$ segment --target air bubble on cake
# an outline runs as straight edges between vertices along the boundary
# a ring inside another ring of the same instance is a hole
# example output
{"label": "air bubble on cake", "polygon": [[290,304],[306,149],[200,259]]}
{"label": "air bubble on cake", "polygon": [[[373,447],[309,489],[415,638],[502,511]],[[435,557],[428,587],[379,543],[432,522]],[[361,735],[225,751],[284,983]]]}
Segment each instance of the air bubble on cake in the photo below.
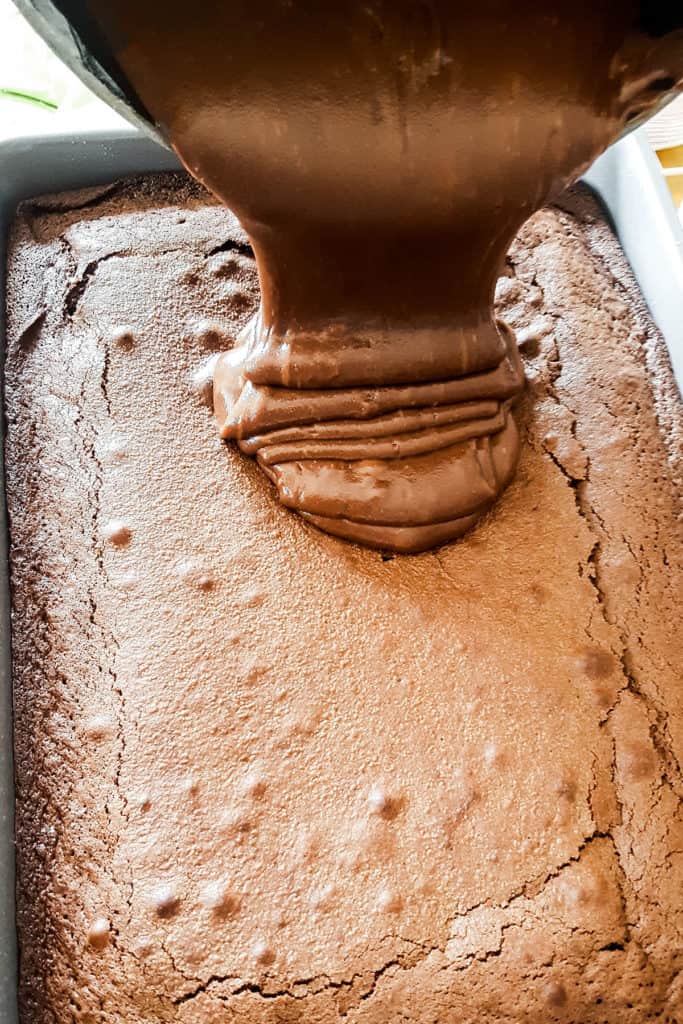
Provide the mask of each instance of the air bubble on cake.
{"label": "air bubble on cake", "polygon": [[275,961],[275,954],[272,948],[263,940],[259,940],[252,946],[252,954],[255,961],[263,966],[267,966],[271,964]]}
{"label": "air bubble on cake", "polygon": [[370,814],[386,820],[393,820],[398,814],[401,809],[403,802],[400,796],[389,792],[379,784],[372,785],[368,794],[367,801],[368,809]]}
{"label": "air bubble on cake", "polygon": [[117,588],[128,591],[132,590],[140,583],[140,577],[138,573],[132,570],[121,574],[114,582],[119,587]]}
{"label": "air bubble on cake", "polygon": [[489,768],[500,767],[502,766],[505,760],[505,752],[498,744],[491,742],[485,746],[483,753],[483,758],[485,763]]}
{"label": "air bubble on cake", "polygon": [[192,327],[192,335],[197,342],[205,349],[219,353],[232,347],[233,340],[222,324],[208,318],[204,318],[195,322]]}
{"label": "air bubble on cake", "polygon": [[[307,739],[314,735],[320,723],[322,715],[320,708],[301,708],[287,714],[284,718],[276,742],[277,747],[288,747],[298,739]],[[281,698],[279,693],[276,699],[286,699],[289,693],[285,692]]]}
{"label": "air bubble on cake", "polygon": [[201,573],[196,580],[196,584],[199,589],[205,592],[207,592],[213,589],[215,585],[214,579],[208,573]]}
{"label": "air bubble on cake", "polygon": [[376,903],[379,911],[387,913],[398,913],[402,909],[403,903],[401,896],[389,887],[383,887],[378,894]]}
{"label": "air bubble on cake", "polygon": [[309,902],[313,910],[320,912],[326,912],[332,909],[336,892],[336,886],[332,883],[328,883],[316,888],[310,893]]}
{"label": "air bubble on cake", "polygon": [[[254,256],[246,252],[229,251],[210,253],[206,259],[206,267],[209,274],[216,279],[225,281],[226,290],[235,291],[239,290],[249,299],[249,288],[239,284],[240,280],[247,286],[254,281]],[[248,299],[251,305],[252,300]]]}
{"label": "air bubble on cake", "polygon": [[100,452],[102,460],[114,464],[120,464],[127,458],[128,454],[127,440],[124,435],[113,431],[108,437],[106,441],[102,444]]}
{"label": "air bubble on cake", "polygon": [[637,783],[645,781],[653,777],[657,766],[654,751],[649,744],[639,741],[631,741],[620,744],[617,753],[617,760],[618,766],[626,781]]}
{"label": "air bubble on cake", "polygon": [[559,982],[551,981],[545,986],[544,993],[544,998],[547,1004],[554,1007],[561,1007],[565,1005],[567,1001],[567,994],[563,985]]}
{"label": "air bubble on cake", "polygon": [[270,669],[270,666],[259,659],[252,657],[244,661],[239,670],[240,681],[247,686],[255,686],[266,676]]}
{"label": "air bubble on cake", "polygon": [[255,800],[262,799],[265,794],[267,787],[267,782],[263,774],[256,769],[249,772],[240,784],[240,791],[245,796]]}
{"label": "air bubble on cake", "polygon": [[199,783],[195,777],[191,776],[188,776],[181,781],[180,786],[181,792],[187,797],[193,798],[197,796],[200,788]]}
{"label": "air bubble on cake", "polygon": [[613,673],[616,667],[616,659],[611,653],[602,649],[597,648],[587,648],[575,660],[575,665],[577,669],[590,678],[595,679],[602,679],[606,678]]}
{"label": "air bubble on cake", "polygon": [[191,379],[191,384],[192,390],[203,405],[210,409],[213,409],[213,380],[215,365],[220,353],[216,352],[198,366],[193,373]]}
{"label": "air bubble on cake", "polygon": [[233,807],[227,807],[219,817],[218,826],[221,831],[231,836],[236,836],[251,831],[253,827],[253,822],[250,815],[243,808]]}
{"label": "air bubble on cake", "polygon": [[252,586],[247,588],[239,594],[236,594],[233,599],[235,604],[238,604],[246,608],[253,608],[260,607],[264,602],[266,598],[266,593],[259,586]]}
{"label": "air bubble on cake", "polygon": [[253,300],[248,291],[241,287],[235,286],[229,290],[229,292],[224,298],[225,303],[234,315],[238,316],[243,313],[250,311],[253,306]]}
{"label": "air bubble on cake", "polygon": [[102,535],[107,542],[115,546],[120,547],[126,546],[130,541],[132,536],[132,532],[130,528],[123,520],[117,519],[111,519],[102,527]]}
{"label": "air bubble on cake", "polygon": [[200,901],[203,907],[217,916],[225,916],[233,914],[239,909],[239,898],[232,893],[227,883],[222,880],[214,880],[205,884],[200,893]]}
{"label": "air bubble on cake", "polygon": [[174,575],[190,585],[195,587],[201,591],[208,592],[214,589],[215,585],[215,579],[211,572],[200,560],[191,558],[185,558],[177,562],[173,569]]}
{"label": "air bubble on cake", "polygon": [[169,883],[158,886],[152,895],[152,907],[156,915],[163,918],[169,917],[176,913],[179,907],[179,898],[173,885]]}
{"label": "air bubble on cake", "polygon": [[150,938],[141,938],[133,947],[133,954],[139,959],[145,959],[151,955],[154,951],[155,947]]}
{"label": "air bubble on cake", "polygon": [[107,738],[113,734],[115,730],[115,723],[112,715],[103,714],[91,717],[85,724],[85,733],[90,739],[99,740]]}
{"label": "air bubble on cake", "polygon": [[517,329],[516,336],[518,348],[528,356],[534,356],[538,354],[542,340],[551,333],[552,325],[546,318],[538,318],[531,323],[524,327]]}
{"label": "air bubble on cake", "polygon": [[554,789],[558,797],[569,803],[573,803],[577,800],[578,788],[576,781],[568,776],[564,775],[559,778],[555,785]]}
{"label": "air bubble on cake", "polygon": [[565,900],[569,905],[576,906],[585,905],[594,901],[596,894],[593,886],[588,883],[577,882],[573,879],[565,882],[562,889]]}
{"label": "air bubble on cake", "polygon": [[294,857],[297,863],[302,864],[310,864],[317,860],[320,852],[320,840],[316,833],[305,830],[301,830],[298,834],[294,843]]}
{"label": "air bubble on cake", "polygon": [[129,352],[136,346],[136,339],[135,330],[129,325],[121,325],[114,328],[111,332],[108,339],[110,344],[123,351]]}
{"label": "air bubble on cake", "polygon": [[95,919],[90,925],[87,932],[87,941],[94,949],[103,949],[108,945],[110,938],[110,923],[106,918],[102,917]]}

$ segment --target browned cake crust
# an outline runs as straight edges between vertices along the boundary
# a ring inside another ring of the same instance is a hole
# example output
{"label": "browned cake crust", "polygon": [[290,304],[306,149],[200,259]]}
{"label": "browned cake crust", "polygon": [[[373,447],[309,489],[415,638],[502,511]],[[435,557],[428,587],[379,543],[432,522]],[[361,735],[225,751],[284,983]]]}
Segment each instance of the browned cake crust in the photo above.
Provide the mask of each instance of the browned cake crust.
{"label": "browned cake crust", "polygon": [[683,726],[680,617],[683,541],[680,522],[681,412],[663,347],[609,228],[581,193],[535,216],[519,236],[499,287],[499,311],[517,332],[531,384],[517,417],[526,436],[518,478],[486,521],[463,540],[433,553],[389,559],[320,534],[280,506],[252,462],[219,442],[212,417],[189,383],[210,350],[224,348],[253,310],[257,291],[253,259],[233,217],[180,175],[24,205],[14,230],[9,261],[9,346],[6,389],[8,502],[11,516],[21,1003],[24,1023],[407,1024],[634,1024],[683,1021]]}

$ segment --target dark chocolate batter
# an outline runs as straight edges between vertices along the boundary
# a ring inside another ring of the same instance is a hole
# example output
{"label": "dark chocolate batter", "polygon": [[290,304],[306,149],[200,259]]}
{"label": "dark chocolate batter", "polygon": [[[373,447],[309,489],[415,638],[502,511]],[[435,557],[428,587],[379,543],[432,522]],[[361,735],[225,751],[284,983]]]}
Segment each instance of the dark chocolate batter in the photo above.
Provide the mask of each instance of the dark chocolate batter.
{"label": "dark chocolate batter", "polygon": [[215,366],[215,409],[223,438],[237,440],[273,480],[284,503],[327,531],[367,544],[404,551],[420,550],[460,535],[489,508],[514,474],[519,440],[510,406],[524,385],[514,336],[492,316],[493,290],[511,240],[529,215],[578,176],[626,125],[678,84],[683,68],[682,35],[642,21],[640,4],[574,0],[459,3],[451,0],[233,0],[229,3],[120,0],[114,7],[92,0],[90,7],[129,81],[191,172],[235,211],[254,244],[261,285],[261,312]]}

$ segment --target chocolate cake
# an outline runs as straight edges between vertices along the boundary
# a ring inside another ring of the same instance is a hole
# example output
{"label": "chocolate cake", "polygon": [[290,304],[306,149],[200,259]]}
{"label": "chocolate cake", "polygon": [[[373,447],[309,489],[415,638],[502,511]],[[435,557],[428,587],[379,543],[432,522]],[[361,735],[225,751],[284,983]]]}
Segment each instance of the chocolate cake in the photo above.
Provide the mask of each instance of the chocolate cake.
{"label": "chocolate cake", "polygon": [[7,485],[11,530],[21,1012],[23,1022],[313,1024],[548,1024],[634,1024],[683,1021],[683,722],[680,613],[683,541],[680,520],[682,416],[665,350],[608,224],[581,188],[533,217],[517,238],[498,286],[497,311],[516,333],[529,385],[514,414],[523,440],[520,471],[493,511],[462,540],[420,555],[391,557],[324,534],[277,503],[273,486],[234,445],[221,442],[205,400],[206,361],[226,348],[254,311],[258,290],[252,251],[234,217],[183,175],[168,175],[26,203],[13,226],[8,269]]}

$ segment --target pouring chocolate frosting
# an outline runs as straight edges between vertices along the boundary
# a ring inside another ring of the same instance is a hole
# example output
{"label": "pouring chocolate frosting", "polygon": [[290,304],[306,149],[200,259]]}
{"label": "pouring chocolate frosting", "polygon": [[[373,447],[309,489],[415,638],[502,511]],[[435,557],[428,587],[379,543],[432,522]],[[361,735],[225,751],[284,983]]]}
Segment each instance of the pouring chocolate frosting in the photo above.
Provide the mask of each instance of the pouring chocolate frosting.
{"label": "pouring chocolate frosting", "polygon": [[442,0],[237,0],[225,4],[122,0],[114,5],[91,1],[89,10],[127,80],[191,172],[235,211],[254,245],[261,287],[261,310],[214,368],[215,411],[222,437],[236,440],[275,484],[281,501],[323,530],[368,545],[400,551],[418,551],[461,535],[485,513],[514,475],[519,444],[513,409],[524,380],[513,333],[492,316],[493,293],[508,246],[527,217],[572,182],[626,126],[678,85],[683,69],[683,34],[637,3],[596,3],[592,0],[482,0],[474,5]]}

